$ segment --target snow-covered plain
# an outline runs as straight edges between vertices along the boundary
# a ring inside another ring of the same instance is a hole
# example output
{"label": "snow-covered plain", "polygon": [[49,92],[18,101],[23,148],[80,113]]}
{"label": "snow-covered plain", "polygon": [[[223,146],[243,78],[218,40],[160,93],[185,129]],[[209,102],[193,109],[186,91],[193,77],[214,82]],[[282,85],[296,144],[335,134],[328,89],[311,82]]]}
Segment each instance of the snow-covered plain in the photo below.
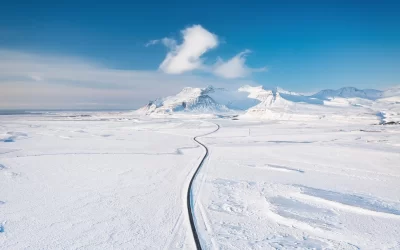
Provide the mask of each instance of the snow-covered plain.
{"label": "snow-covered plain", "polygon": [[172,115],[154,118],[127,112],[58,113],[0,116],[0,249],[195,249],[186,206],[186,198],[188,184],[205,151],[192,138],[213,131],[218,123],[220,130],[199,139],[209,148],[209,155],[195,180],[193,194],[196,224],[203,249],[400,249],[400,125],[380,125],[367,119],[331,120],[256,120],[245,117],[216,118],[212,116]]}
{"label": "snow-covered plain", "polygon": [[197,182],[198,196],[196,210],[204,242],[208,249],[400,249],[400,126],[391,126],[310,122],[263,122],[219,121],[221,128],[217,133],[203,140],[210,149],[210,158]]}
{"label": "snow-covered plain", "polygon": [[2,116],[0,124],[0,214],[1,231],[0,236],[0,249],[77,249],[81,248],[104,249],[132,249],[169,248],[175,243],[184,247],[188,227],[184,222],[187,212],[184,206],[186,195],[184,188],[204,151],[191,139],[195,135],[208,132],[214,126],[207,123],[192,121],[140,120],[117,114],[63,114],[52,116]]}

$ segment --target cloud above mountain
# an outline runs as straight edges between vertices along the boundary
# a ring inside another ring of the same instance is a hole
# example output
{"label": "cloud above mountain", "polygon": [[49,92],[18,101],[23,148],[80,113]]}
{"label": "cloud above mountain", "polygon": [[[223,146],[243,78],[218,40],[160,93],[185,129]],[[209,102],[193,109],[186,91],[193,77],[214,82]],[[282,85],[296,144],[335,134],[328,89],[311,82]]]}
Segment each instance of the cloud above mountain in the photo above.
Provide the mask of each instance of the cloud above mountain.
{"label": "cloud above mountain", "polygon": [[266,67],[260,68],[249,68],[246,64],[246,56],[252,51],[248,50],[246,50],[236,55],[227,61],[224,61],[220,58],[218,59],[216,65],[215,63],[213,73],[218,76],[225,78],[231,79],[236,78],[242,78],[248,76],[253,72],[260,72],[265,71],[268,69]]}
{"label": "cloud above mountain", "polygon": [[203,67],[203,61],[200,57],[209,50],[217,47],[219,43],[216,35],[208,31],[198,24],[193,26],[185,29],[181,32],[183,37],[183,42],[179,45],[172,39],[165,38],[160,41],[171,50],[167,53],[166,57],[159,67],[159,69],[166,73],[171,74],[181,74],[185,72],[194,70],[199,69]]}
{"label": "cloud above mountain", "polygon": [[206,65],[202,56],[212,49],[214,49],[219,46],[220,42],[217,35],[214,34],[204,28],[200,25],[194,25],[181,31],[183,43],[179,44],[174,38],[165,38],[157,40],[152,40],[144,45],[147,47],[157,44],[162,44],[168,48],[169,50],[165,58],[158,68],[163,72],[169,74],[181,74],[196,70],[200,70],[204,72],[211,73],[219,77],[228,79],[243,78],[251,75],[251,73],[265,71],[267,68],[251,68],[246,65],[246,57],[250,52],[250,50],[246,50],[236,55],[227,61],[223,61],[220,57],[214,65]]}

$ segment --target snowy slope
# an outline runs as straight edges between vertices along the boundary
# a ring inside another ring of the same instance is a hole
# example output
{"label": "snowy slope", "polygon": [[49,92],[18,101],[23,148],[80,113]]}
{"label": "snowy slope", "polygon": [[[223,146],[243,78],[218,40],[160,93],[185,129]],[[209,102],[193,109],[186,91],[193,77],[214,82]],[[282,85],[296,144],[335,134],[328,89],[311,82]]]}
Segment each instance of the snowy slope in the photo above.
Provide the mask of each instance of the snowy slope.
{"label": "snowy slope", "polygon": [[362,90],[351,87],[347,87],[336,90],[323,90],[315,94],[308,95],[285,90],[281,88],[277,87],[270,90],[266,89],[262,86],[254,86],[245,85],[236,90],[230,90],[219,88],[210,87],[204,88],[194,88],[188,87],[184,89],[176,95],[157,99],[135,112],[143,115],[166,114],[179,114],[183,115],[200,114],[210,114],[210,115],[229,112],[240,114],[245,111],[242,117],[260,119],[289,120],[326,119],[342,120],[343,121],[355,119],[362,120],[368,123],[382,123],[400,120],[400,87],[394,88],[384,91],[370,89]]}
{"label": "snowy slope", "polygon": [[209,95],[216,91],[212,86],[205,88],[198,88],[186,87],[180,92],[176,95],[163,98],[160,98],[150,102],[145,106],[139,109],[136,113],[145,114],[159,113],[163,114],[177,112],[209,113],[212,113],[230,110],[224,105],[218,103]]}
{"label": "snowy slope", "polygon": [[382,96],[378,101],[382,102],[395,103],[400,103],[400,86],[397,86],[384,91],[382,94]]}
{"label": "snowy slope", "polygon": [[321,91],[313,95],[313,97],[324,100],[333,98],[337,97],[346,98],[354,98],[356,97],[366,99],[375,100],[381,97],[383,92],[379,90],[370,89],[366,89],[362,90],[352,87],[344,87],[337,90],[328,89],[324,90]]}
{"label": "snowy slope", "polygon": [[282,120],[294,120],[327,119],[347,122],[350,120],[360,120],[369,123],[387,123],[400,121],[400,88],[398,87],[384,91],[369,89],[365,90],[361,90],[351,87],[342,88],[338,90],[324,90],[312,95],[307,95],[276,88],[272,90],[267,90],[260,86],[256,87],[244,86],[239,89],[239,91],[248,93],[248,98],[257,99],[260,103],[248,109],[246,114],[241,117],[248,118]]}
{"label": "snowy slope", "polygon": [[398,86],[383,91],[370,89],[363,90],[359,90],[355,88],[344,88],[337,90],[323,90],[312,96],[318,98],[323,99],[324,105],[333,106],[349,107],[350,106],[357,106],[371,109],[377,116],[380,120],[381,123],[400,122],[400,87]]}
{"label": "snowy slope", "polygon": [[305,96],[300,94],[284,91],[284,93],[280,93],[279,89],[271,90],[266,90],[261,86],[256,87],[245,86],[239,89],[239,91],[248,92],[248,97],[256,99],[261,102],[247,110],[246,114],[241,117],[246,118],[268,119],[279,120],[298,120],[321,119],[332,119],[345,121],[355,119],[364,121],[368,123],[379,122],[379,117],[376,116],[376,112],[368,108],[363,108],[362,106],[350,104],[346,99],[342,98],[341,102],[325,101],[312,96]]}

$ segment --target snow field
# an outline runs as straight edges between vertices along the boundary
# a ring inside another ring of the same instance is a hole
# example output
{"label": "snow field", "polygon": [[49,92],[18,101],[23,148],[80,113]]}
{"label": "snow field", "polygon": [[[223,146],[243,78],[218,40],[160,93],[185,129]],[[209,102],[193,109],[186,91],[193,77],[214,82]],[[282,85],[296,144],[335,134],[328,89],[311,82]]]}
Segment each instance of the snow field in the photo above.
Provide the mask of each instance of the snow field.
{"label": "snow field", "polygon": [[217,123],[221,128],[217,132],[198,139],[209,148],[209,155],[194,182],[193,193],[196,226],[204,249],[400,249],[400,217],[400,128],[395,125],[374,125],[355,119],[332,122],[327,120],[271,121],[226,117],[217,119],[199,115],[174,115],[158,118],[138,117],[131,113],[71,113],[63,112],[37,115],[0,116],[0,249],[195,249],[186,208],[187,186],[204,153],[203,149],[193,141],[193,137],[213,131]]}

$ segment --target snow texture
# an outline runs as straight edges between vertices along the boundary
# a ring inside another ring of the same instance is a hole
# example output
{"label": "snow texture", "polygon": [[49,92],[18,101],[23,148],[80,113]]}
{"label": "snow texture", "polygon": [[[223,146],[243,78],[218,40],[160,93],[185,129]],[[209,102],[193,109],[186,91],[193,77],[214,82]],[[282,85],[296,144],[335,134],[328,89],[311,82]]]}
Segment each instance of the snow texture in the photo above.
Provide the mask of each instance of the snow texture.
{"label": "snow texture", "polygon": [[[215,123],[221,127],[217,132],[198,138],[208,148],[209,154],[195,179],[191,196],[196,226],[203,249],[400,249],[400,125],[385,125],[379,122],[398,117],[398,108],[395,102],[380,99],[334,98],[330,101],[338,105],[312,104],[302,101],[297,102],[288,98],[311,99],[301,94],[244,86],[238,94],[258,103],[246,111],[211,114],[187,111],[212,107],[222,111],[221,103],[216,101],[200,105],[199,97],[213,95],[224,90],[187,88],[177,96],[163,99],[154,104],[158,110],[177,109],[182,101],[190,99],[183,111],[173,111],[167,116],[142,115],[136,112],[49,112],[0,116],[0,249],[195,249],[186,206],[187,186],[204,154],[204,149],[192,139],[215,130]],[[252,109],[263,114],[250,116]],[[363,106],[354,106],[349,102],[356,102]]]}

